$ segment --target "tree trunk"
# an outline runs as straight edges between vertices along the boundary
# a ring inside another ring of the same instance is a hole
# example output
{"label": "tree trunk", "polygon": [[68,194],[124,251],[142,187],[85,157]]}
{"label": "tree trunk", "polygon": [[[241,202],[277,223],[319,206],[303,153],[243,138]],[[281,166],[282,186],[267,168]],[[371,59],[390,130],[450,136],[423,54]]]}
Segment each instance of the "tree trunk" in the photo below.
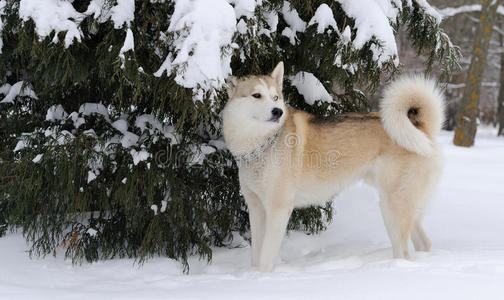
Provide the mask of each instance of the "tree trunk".
{"label": "tree trunk", "polygon": [[[498,98],[497,123],[498,122],[499,123],[498,136],[503,135],[504,135],[504,52],[500,54],[500,84]],[[500,45],[502,49],[504,46],[503,40],[503,36],[501,34],[500,37]]]}
{"label": "tree trunk", "polygon": [[481,9],[480,22],[476,35],[471,62],[466,81],[463,97],[456,116],[456,122],[455,135],[453,141],[455,145],[468,147],[473,145],[477,127],[477,119],[479,112],[479,98],[483,72],[485,68],[491,34],[495,19],[497,7],[502,1],[483,0]]}

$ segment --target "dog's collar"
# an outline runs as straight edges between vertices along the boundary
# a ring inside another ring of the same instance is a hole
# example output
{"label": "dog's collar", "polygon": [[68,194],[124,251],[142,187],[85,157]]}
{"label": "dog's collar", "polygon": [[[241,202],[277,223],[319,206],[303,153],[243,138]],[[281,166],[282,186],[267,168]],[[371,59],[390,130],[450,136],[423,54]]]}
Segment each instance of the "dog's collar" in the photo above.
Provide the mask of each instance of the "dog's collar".
{"label": "dog's collar", "polygon": [[273,134],[267,138],[265,142],[256,148],[249,152],[241,154],[235,155],[233,155],[237,163],[245,163],[254,162],[258,161],[261,156],[272,146],[278,137],[281,133],[283,128],[283,126],[279,129]]}

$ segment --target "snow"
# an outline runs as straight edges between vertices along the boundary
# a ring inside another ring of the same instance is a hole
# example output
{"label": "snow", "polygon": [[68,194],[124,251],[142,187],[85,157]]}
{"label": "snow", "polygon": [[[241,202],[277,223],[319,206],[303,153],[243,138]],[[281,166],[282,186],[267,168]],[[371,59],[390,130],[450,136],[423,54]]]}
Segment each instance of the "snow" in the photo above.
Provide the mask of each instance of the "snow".
{"label": "snow", "polygon": [[175,66],[177,73],[175,80],[179,85],[188,88],[192,88],[195,101],[202,100],[205,92],[221,88],[231,71],[230,63],[231,59],[231,51],[222,52],[223,48],[230,47],[233,35],[236,29],[236,16],[233,7],[224,0],[177,0],[168,30],[174,33],[175,56],[169,55],[154,75],[159,77],[166,71],[169,76]]}
{"label": "snow", "polygon": [[126,130],[123,134],[123,136],[121,139],[121,144],[124,148],[128,148],[134,145],[138,142],[139,138],[139,136],[131,132],[127,131]]}
{"label": "snow", "polygon": [[262,4],[262,0],[227,0],[229,3],[234,5],[235,14],[237,19],[243,16],[247,18],[252,19],[254,16],[255,9],[258,4]]}
{"label": "snow", "polygon": [[151,155],[145,150],[143,149],[139,151],[134,150],[136,149],[132,149],[131,148],[130,153],[132,156],[134,165],[137,165],[139,162],[147,160]]}
{"label": "snow", "polygon": [[[8,83],[6,83],[1,86],[0,87],[0,94],[7,95],[11,87],[12,86]],[[1,17],[0,19],[1,21]]]}
{"label": "snow", "polygon": [[124,62],[125,58],[124,53],[131,50],[134,50],[134,39],[132,30],[129,27],[126,32],[126,35],[124,43],[121,49],[120,48],[119,57],[120,57],[122,61],[122,66],[120,67],[124,68]]}
{"label": "snow", "polygon": [[351,30],[350,26],[346,26],[342,34],[342,36],[344,43],[350,42],[351,40]]}
{"label": "snow", "polygon": [[333,100],[332,96],[330,95],[322,84],[312,73],[306,72],[299,72],[294,76],[290,77],[291,84],[296,87],[299,93],[303,96],[306,103],[312,105],[318,100],[325,102],[332,102]]}
{"label": "snow", "polygon": [[336,21],[335,21],[333,13],[331,9],[327,4],[324,3],[319,6],[315,12],[315,13],[311,20],[309,21],[308,26],[315,24],[317,24],[317,31],[320,35],[321,34],[326,30],[324,29],[331,27],[335,30],[337,31],[338,29]]}
{"label": "snow", "polygon": [[1,103],[14,103],[14,99],[18,96],[26,96],[30,97],[34,99],[38,99],[34,92],[29,85],[23,88],[24,81],[20,81],[13,84],[15,85],[10,86],[7,84],[3,85],[0,89],[1,94],[2,93],[6,95],[5,96],[0,102]]}
{"label": "snow", "polygon": [[434,19],[439,25],[441,22],[443,17],[441,13],[439,12],[426,1],[428,0],[416,0],[416,2],[419,6],[423,8],[426,13],[434,18]]}
{"label": "snow", "polygon": [[62,120],[67,118],[68,116],[61,104],[59,104],[57,105],[51,106],[47,111],[45,120],[48,121],[53,121],[51,122]]}
{"label": "snow", "polygon": [[335,0],[341,4],[343,9],[349,17],[355,19],[355,25],[357,29],[355,38],[353,41],[353,45],[356,49],[360,49],[374,37],[380,41],[381,47],[372,49],[373,53],[373,59],[381,66],[385,62],[393,59],[394,64],[397,66],[399,61],[395,36],[389,20],[394,18],[392,13],[393,9],[390,3],[384,5],[385,1],[377,0],[370,1],[368,0]]}
{"label": "snow", "polygon": [[[262,274],[249,267],[250,247],[214,248],[212,261],[209,265],[195,257],[190,258],[190,275],[183,275],[180,263],[164,257],[157,257],[147,261],[143,266],[138,266],[133,259],[116,259],[75,266],[62,258],[63,250],[58,250],[58,257],[49,256],[44,259],[29,259],[26,244],[20,233],[11,233],[0,240],[0,299],[86,299],[91,297],[96,300],[123,299],[305,299],[500,299],[504,293],[504,221],[502,217],[504,193],[502,188],[504,160],[504,138],[495,138],[496,130],[487,128],[479,128],[475,147],[470,148],[456,147],[451,144],[453,132],[442,132],[439,138],[445,153],[445,168],[439,188],[425,216],[424,224],[433,244],[433,250],[428,253],[415,253],[411,261],[390,259],[392,252],[379,210],[377,191],[364,185],[355,186],[338,196],[334,202],[335,216],[328,230],[318,235],[308,235],[292,231],[284,241],[274,273]],[[239,246],[245,244],[236,234],[233,245]]]}
{"label": "snow", "polygon": [[107,109],[103,104],[99,103],[85,103],[81,105],[79,109],[79,113],[86,116],[89,115],[96,114],[100,114],[108,121],[110,121],[109,114]]}
{"label": "snow", "polygon": [[[442,16],[446,17],[450,17],[461,13],[480,12],[481,10],[481,4],[471,4],[469,5],[464,5],[457,7],[447,7],[439,10],[439,12]],[[504,15],[504,7],[502,6],[498,6],[497,10],[497,14]]]}
{"label": "snow", "polygon": [[83,33],[78,26],[84,15],[76,11],[70,1],[56,0],[21,0],[19,6],[19,17],[24,21],[33,20],[35,24],[37,33],[42,39],[50,35],[53,30],[56,33],[52,42],[58,42],[58,33],[66,31],[64,43],[67,49],[72,43],[75,38],[80,42]]}
{"label": "snow", "polygon": [[120,119],[115,121],[110,125],[120,132],[123,133],[127,132],[128,126],[128,124],[126,120]]}
{"label": "snow", "polygon": [[88,234],[93,237],[97,235],[96,234],[98,233],[98,231],[92,228],[90,228],[87,230],[87,234]]}
{"label": "snow", "polygon": [[43,156],[43,154],[39,154],[37,155],[36,155],[34,159],[33,158],[32,162],[37,163],[39,163]]}
{"label": "snow", "polygon": [[[166,211],[167,205],[167,200],[163,200],[161,202],[162,205],[160,211],[162,213]],[[166,199],[166,197],[164,198]]]}
{"label": "snow", "polygon": [[97,178],[95,177],[97,177],[95,173],[91,171],[88,171],[88,174],[87,183],[89,183],[95,179]]}
{"label": "snow", "polygon": [[126,23],[127,27],[129,28],[131,22],[133,21],[134,17],[135,5],[134,0],[117,0],[117,5],[113,6],[110,11],[110,15],[116,29],[120,28]]}
{"label": "snow", "polygon": [[134,19],[134,13],[135,9],[134,0],[118,0],[117,5],[110,7],[109,1],[103,0],[91,0],[86,11],[85,10],[84,15],[88,16],[92,15],[98,21],[102,23],[110,19],[114,22],[114,28],[119,29],[123,27],[126,23],[126,28],[129,28],[131,23]]}
{"label": "snow", "polygon": [[285,21],[289,26],[285,28],[282,32],[282,34],[290,39],[291,44],[295,45],[296,32],[304,32],[306,28],[306,23],[300,18],[298,13],[291,5],[288,1],[284,1],[281,12]]}
{"label": "snow", "polygon": [[26,143],[24,142],[26,141],[20,140],[19,140],[16,145],[14,149],[13,148],[13,152],[16,152],[21,150],[27,147]]}
{"label": "snow", "polygon": [[240,19],[240,20],[237,25],[237,31],[241,34],[245,34],[247,31],[247,25],[243,19]]}
{"label": "snow", "polygon": [[176,132],[175,127],[167,125],[162,125],[160,121],[152,114],[144,114],[137,117],[135,121],[135,127],[139,128],[141,131],[148,130],[151,135],[155,134],[157,130],[165,137],[170,139],[170,144],[173,145],[178,143],[180,139],[179,135]]}

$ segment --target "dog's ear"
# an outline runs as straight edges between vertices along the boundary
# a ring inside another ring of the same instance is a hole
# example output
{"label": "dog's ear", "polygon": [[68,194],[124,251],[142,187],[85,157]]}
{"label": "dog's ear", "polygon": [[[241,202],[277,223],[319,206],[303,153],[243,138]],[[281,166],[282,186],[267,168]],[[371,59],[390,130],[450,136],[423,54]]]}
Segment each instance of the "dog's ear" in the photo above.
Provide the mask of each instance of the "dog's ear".
{"label": "dog's ear", "polygon": [[238,82],[237,78],[233,76],[229,76],[226,80],[227,89],[228,97],[231,98],[233,97],[235,93],[237,88]]}
{"label": "dog's ear", "polygon": [[274,69],[270,75],[275,81],[277,85],[281,88],[282,88],[283,83],[284,69],[284,65],[282,61],[280,61]]}

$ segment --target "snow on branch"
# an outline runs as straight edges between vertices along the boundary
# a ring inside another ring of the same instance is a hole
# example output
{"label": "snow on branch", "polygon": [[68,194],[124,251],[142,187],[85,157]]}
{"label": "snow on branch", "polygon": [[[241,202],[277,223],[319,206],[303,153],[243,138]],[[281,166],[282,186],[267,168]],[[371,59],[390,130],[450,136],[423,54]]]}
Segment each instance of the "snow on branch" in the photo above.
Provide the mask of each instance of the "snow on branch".
{"label": "snow on branch", "polygon": [[311,20],[309,21],[308,26],[315,24],[317,24],[317,33],[321,34],[322,33],[323,33],[325,29],[331,27],[335,30],[338,31],[338,29],[336,21],[335,21],[333,13],[331,9],[327,4],[324,3],[319,6],[315,12],[315,13]]}
{"label": "snow on branch", "polygon": [[19,6],[19,16],[23,21],[27,21],[31,19],[35,23],[36,31],[41,39],[47,37],[54,31],[56,34],[54,35],[53,42],[58,42],[58,32],[66,32],[64,41],[65,47],[69,47],[73,42],[74,39],[80,42],[83,33],[78,26],[80,22],[85,16],[81,13],[77,12],[72,5],[72,3],[67,1],[41,0],[21,0]]}
{"label": "snow on branch", "polygon": [[[58,0],[20,0],[19,9],[19,17],[24,21],[32,20],[35,24],[36,32],[38,36],[42,39],[48,36],[53,32],[55,33],[52,42],[58,43],[58,34],[65,31],[64,44],[66,49],[76,40],[80,42],[84,33],[79,27],[82,20],[87,16],[93,15],[99,22],[104,22],[110,19],[114,22],[115,29],[121,28],[125,23],[129,28],[129,25],[134,18],[134,0],[118,0],[116,6],[110,6],[106,0],[92,0],[88,6],[87,10],[83,13],[76,11],[72,4],[72,1]],[[6,1],[0,1],[0,16],[1,14]],[[0,20],[0,31],[1,33],[2,25]]]}
{"label": "snow on branch", "polygon": [[[464,5],[457,7],[449,7],[441,9],[438,11],[445,17],[450,17],[459,14],[463,13],[480,12],[481,10],[481,5],[479,4],[474,4],[470,5]],[[500,5],[497,9],[497,13],[501,15],[504,15],[504,7]]]}
{"label": "snow on branch", "polygon": [[169,74],[176,69],[175,81],[180,85],[194,90],[196,100],[202,100],[205,92],[220,88],[224,83],[225,78],[231,74],[231,51],[222,51],[231,46],[232,38],[236,28],[236,16],[233,8],[226,0],[216,0],[212,1],[204,0],[177,0],[168,31],[174,34],[174,40],[173,44],[175,48],[174,55],[170,53],[162,65],[154,75],[160,77],[165,71]]}
{"label": "snow on branch", "polygon": [[302,95],[304,99],[307,104],[312,105],[318,100],[320,100],[323,102],[332,102],[333,100],[332,96],[329,94],[321,82],[312,73],[306,72],[299,72],[294,76],[289,77],[291,84],[297,88],[298,92]]}
{"label": "snow on branch", "polygon": [[372,49],[374,58],[380,67],[385,62],[392,58],[396,67],[399,63],[397,47],[394,32],[390,24],[391,20],[395,19],[399,12],[397,8],[402,6],[394,7],[390,1],[348,0],[335,0],[341,4],[343,9],[347,15],[355,20],[356,36],[353,41],[353,45],[356,49],[360,49],[374,37],[381,42],[381,47],[373,47]]}

